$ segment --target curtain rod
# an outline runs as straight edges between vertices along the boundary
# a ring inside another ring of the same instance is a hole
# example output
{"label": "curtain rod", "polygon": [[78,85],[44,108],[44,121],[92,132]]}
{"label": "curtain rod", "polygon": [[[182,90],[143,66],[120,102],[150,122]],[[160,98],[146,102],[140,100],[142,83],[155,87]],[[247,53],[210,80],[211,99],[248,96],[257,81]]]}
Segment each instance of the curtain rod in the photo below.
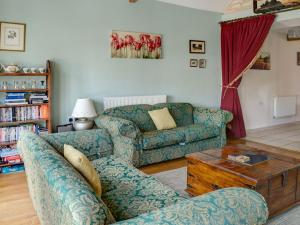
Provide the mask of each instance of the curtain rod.
{"label": "curtain rod", "polygon": [[257,15],[250,16],[238,18],[224,21],[220,21],[219,24],[227,23],[231,23],[244,20],[258,17],[266,15],[272,14],[276,16],[274,13],[265,13],[267,14]]}

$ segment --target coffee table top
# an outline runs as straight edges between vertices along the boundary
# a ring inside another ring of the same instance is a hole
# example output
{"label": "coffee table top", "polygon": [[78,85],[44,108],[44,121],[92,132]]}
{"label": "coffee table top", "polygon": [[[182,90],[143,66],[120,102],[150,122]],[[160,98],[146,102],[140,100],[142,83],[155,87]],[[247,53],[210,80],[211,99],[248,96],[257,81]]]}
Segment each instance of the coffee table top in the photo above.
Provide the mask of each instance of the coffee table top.
{"label": "coffee table top", "polygon": [[[224,171],[235,174],[242,177],[255,181],[268,179],[271,176],[279,175],[286,171],[300,167],[300,160],[285,155],[284,152],[281,154],[277,154],[240,144],[241,145],[227,146],[221,149],[213,149],[191,154],[186,156],[187,159],[191,161],[200,161],[200,162]],[[265,155],[269,158],[267,160],[253,165],[247,165],[237,162],[228,159],[228,155],[234,155],[239,154],[243,155],[248,153],[255,154],[260,154]]]}

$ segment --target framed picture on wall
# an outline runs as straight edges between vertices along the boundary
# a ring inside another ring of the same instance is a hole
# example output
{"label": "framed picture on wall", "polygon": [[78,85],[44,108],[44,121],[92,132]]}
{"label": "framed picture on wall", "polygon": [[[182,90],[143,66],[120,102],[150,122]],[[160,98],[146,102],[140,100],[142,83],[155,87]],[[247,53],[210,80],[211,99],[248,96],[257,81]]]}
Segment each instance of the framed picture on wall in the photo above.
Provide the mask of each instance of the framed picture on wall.
{"label": "framed picture on wall", "polygon": [[190,59],[190,67],[198,67],[198,59]]}
{"label": "framed picture on wall", "polygon": [[0,23],[0,50],[7,51],[19,51],[24,52],[25,50],[25,44],[26,28],[26,24],[21,23],[1,22]]}
{"label": "framed picture on wall", "polygon": [[256,13],[262,13],[279,12],[283,11],[299,9],[300,7],[300,0],[253,0],[253,5],[255,14]]}
{"label": "framed picture on wall", "polygon": [[205,59],[199,59],[199,68],[206,68],[207,60]]}
{"label": "framed picture on wall", "polygon": [[141,32],[119,31],[113,30],[111,36],[111,58],[121,58],[144,59],[163,59],[162,52],[162,34],[157,34]]}
{"label": "framed picture on wall", "polygon": [[271,56],[269,52],[262,52],[259,57],[256,61],[251,68],[251,69],[260,70],[271,70]]}
{"label": "framed picture on wall", "polygon": [[189,43],[189,52],[192,54],[205,54],[206,52],[206,48],[205,44],[206,45],[205,41],[197,40],[190,40]]}
{"label": "framed picture on wall", "polygon": [[300,66],[300,52],[297,52],[297,65]]}

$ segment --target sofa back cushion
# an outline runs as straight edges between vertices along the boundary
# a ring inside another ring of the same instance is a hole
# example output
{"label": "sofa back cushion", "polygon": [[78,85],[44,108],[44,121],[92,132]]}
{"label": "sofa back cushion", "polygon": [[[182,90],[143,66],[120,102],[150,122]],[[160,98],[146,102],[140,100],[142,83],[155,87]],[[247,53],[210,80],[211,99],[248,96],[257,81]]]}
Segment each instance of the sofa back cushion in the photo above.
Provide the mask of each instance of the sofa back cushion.
{"label": "sofa back cushion", "polygon": [[162,103],[160,104],[156,104],[155,107],[163,108],[166,107],[168,108],[170,113],[174,119],[176,123],[177,127],[186,126],[190,125],[194,123],[193,118],[193,107],[191,104],[187,103]]}
{"label": "sofa back cushion", "polygon": [[151,105],[141,104],[139,105],[134,105],[117,107],[105,110],[102,114],[109,116],[116,117],[132,121],[133,122],[139,127],[142,132],[144,132],[156,130],[155,124],[153,122],[148,112],[156,109],[160,109],[159,107],[153,106]]}
{"label": "sofa back cushion", "polygon": [[41,136],[60,153],[63,155],[64,144],[70,145],[77,149],[87,156],[88,159],[91,160],[97,159],[106,156],[113,155],[113,144],[110,135],[106,129],[99,128],[101,129],[97,129],[82,131],[72,132],[54,133]]}
{"label": "sofa back cushion", "polygon": [[193,118],[193,106],[188,103],[160,103],[162,104],[150,105],[143,104],[126,106],[117,107],[105,110],[103,114],[108,116],[117,117],[124,119],[129,120],[135,123],[139,127],[142,132],[147,132],[157,130],[148,112],[149,111],[160,109],[167,107],[170,113],[174,119],[176,123],[177,127],[190,125],[194,123]]}

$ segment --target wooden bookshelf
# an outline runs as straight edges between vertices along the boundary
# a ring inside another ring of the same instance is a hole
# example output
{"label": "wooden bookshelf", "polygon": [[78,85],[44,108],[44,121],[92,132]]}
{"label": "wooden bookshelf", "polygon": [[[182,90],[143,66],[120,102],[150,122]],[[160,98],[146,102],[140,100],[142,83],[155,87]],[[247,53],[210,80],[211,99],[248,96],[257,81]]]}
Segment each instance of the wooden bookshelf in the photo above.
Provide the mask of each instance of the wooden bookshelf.
{"label": "wooden bookshelf", "polygon": [[[10,92],[17,93],[15,92],[36,93],[45,93],[48,97],[48,103],[32,104],[22,104],[4,105],[0,105],[0,109],[8,108],[25,107],[40,106],[38,107],[47,106],[47,110],[48,118],[42,118],[31,120],[18,121],[8,122],[0,122],[0,128],[7,127],[13,127],[26,124],[34,124],[45,125],[40,127],[46,127],[49,133],[53,132],[52,131],[52,76],[52,72],[51,65],[52,63],[48,60],[46,63],[46,73],[26,73],[22,72],[12,73],[0,72],[0,77],[10,77],[14,76],[19,77],[46,77],[46,88],[42,89],[24,89],[4,90],[0,89],[0,93],[6,93]],[[22,162],[18,163],[0,163],[0,174],[2,168],[5,167],[17,165],[21,165],[24,163]],[[17,141],[10,142],[0,142],[0,147],[11,146],[17,144]]]}

